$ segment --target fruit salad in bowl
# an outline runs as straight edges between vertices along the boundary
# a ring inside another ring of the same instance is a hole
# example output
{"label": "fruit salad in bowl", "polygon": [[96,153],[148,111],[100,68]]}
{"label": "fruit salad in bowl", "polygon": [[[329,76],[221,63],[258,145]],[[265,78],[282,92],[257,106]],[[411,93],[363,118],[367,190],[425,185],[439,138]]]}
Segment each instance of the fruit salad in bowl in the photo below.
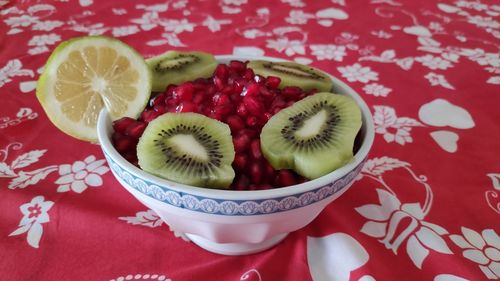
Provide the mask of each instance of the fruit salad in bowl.
{"label": "fruit salad in bowl", "polygon": [[[89,127],[95,126],[98,141],[114,175],[124,188],[146,206],[154,211],[173,229],[184,234],[196,244],[209,251],[229,255],[238,255],[258,252],[276,245],[290,233],[307,225],[330,203],[346,191],[362,168],[374,140],[373,121],[368,107],[357,93],[344,83],[318,69],[270,57],[216,56],[201,52],[169,51],[144,61],[142,65],[132,58],[133,63],[118,65],[112,63],[104,73],[94,72],[94,77],[85,77],[89,93],[94,93],[92,101],[102,97],[101,108],[91,108],[94,124],[86,111],[77,113],[86,116],[84,124]],[[62,58],[58,58],[59,66],[54,66],[56,75],[66,59],[78,58],[80,52],[85,64],[90,46],[75,46]],[[147,102],[140,110],[134,105],[132,115],[126,101],[144,100],[143,95],[148,95]],[[56,88],[55,94],[46,89],[42,96],[52,96],[53,100],[60,101],[63,89]],[[75,114],[66,114],[71,134],[75,131]],[[126,92],[110,92],[106,89],[119,89],[121,82]],[[149,69],[150,79],[144,75],[144,68]],[[45,110],[49,115],[52,106]],[[69,112],[63,109],[59,115]],[[70,78],[64,77],[64,84]]]}
{"label": "fruit salad in bowl", "polygon": [[[361,169],[373,141],[374,131],[369,109],[357,94],[345,84],[329,75],[324,89],[293,86],[279,88],[283,78],[277,76],[256,74],[252,66],[254,61],[283,63],[280,59],[264,57],[215,56],[218,65],[207,78],[189,78],[175,86],[165,85],[165,90],[155,95],[137,120],[123,119],[112,122],[106,111],[101,112],[98,123],[99,140],[112,171],[123,186],[144,204],[153,210],[172,228],[187,235],[194,243],[212,252],[230,255],[249,254],[267,249],[282,240],[289,232],[302,228],[313,220],[325,206],[345,192]],[[126,131],[142,130],[141,121],[148,124],[140,136],[126,137]],[[285,140],[295,141],[305,149],[295,148]],[[122,145],[123,138],[127,139],[128,145]],[[297,119],[306,115],[302,123]],[[184,170],[178,166],[192,166]],[[252,70],[249,79],[244,78]],[[300,132],[294,138],[294,130]],[[329,144],[328,138],[335,138]]]}

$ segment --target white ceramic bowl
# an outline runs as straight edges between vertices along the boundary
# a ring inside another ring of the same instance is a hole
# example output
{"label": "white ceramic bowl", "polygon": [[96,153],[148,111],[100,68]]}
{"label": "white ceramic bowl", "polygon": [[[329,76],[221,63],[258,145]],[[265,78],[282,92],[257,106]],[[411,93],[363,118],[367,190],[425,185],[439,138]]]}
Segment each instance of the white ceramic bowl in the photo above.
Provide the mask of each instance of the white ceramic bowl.
{"label": "white ceramic bowl", "polygon": [[[360,133],[359,148],[350,163],[320,178],[297,185],[268,190],[246,191],[214,190],[184,185],[156,177],[141,170],[124,159],[114,148],[111,142],[112,123],[106,110],[101,111],[98,121],[98,136],[103,152],[114,175],[123,187],[147,207],[156,212],[172,229],[185,234],[196,244],[209,251],[227,255],[238,255],[254,253],[267,249],[280,242],[289,233],[307,225],[330,203],[346,191],[362,168],[374,139],[374,127],[370,110],[360,96],[347,85],[332,76],[334,92],[352,97],[361,108],[363,125]],[[219,63],[227,63],[232,59],[242,60],[261,59],[280,61],[280,59],[265,57],[216,56]]]}

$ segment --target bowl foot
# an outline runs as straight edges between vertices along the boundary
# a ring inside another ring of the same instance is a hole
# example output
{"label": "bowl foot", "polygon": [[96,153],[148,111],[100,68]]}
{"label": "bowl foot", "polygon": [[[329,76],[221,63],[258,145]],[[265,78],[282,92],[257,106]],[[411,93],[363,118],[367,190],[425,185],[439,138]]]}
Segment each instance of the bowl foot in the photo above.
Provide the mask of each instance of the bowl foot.
{"label": "bowl foot", "polygon": [[274,246],[283,240],[289,233],[280,234],[273,237],[260,243],[218,243],[214,242],[193,234],[188,234],[184,234],[194,243],[200,247],[210,252],[225,255],[242,255],[251,254],[263,251],[268,249]]}

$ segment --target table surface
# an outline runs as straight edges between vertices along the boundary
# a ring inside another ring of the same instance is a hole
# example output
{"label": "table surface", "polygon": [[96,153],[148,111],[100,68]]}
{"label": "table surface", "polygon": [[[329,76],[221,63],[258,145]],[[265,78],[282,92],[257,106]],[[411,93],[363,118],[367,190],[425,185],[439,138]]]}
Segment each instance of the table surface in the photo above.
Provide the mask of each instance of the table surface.
{"label": "table surface", "polygon": [[[500,140],[500,120],[499,3],[494,1],[325,0],[319,1],[292,0],[270,1],[238,0],[200,1],[188,0],[140,1],[20,1],[0,1],[0,280],[260,280],[335,280],[427,280],[444,281],[500,279]],[[48,120],[35,95],[36,82],[50,52],[63,40],[89,34],[103,34],[119,38],[147,57],[169,50],[200,50],[216,54],[246,54],[278,57],[318,67],[346,82],[364,98],[373,114],[376,128],[375,142],[368,160],[358,179],[346,193],[331,204],[309,225],[289,235],[282,243],[268,251],[248,256],[230,257],[206,252],[176,233],[122,188],[111,174],[98,145],[75,140],[56,129]]]}

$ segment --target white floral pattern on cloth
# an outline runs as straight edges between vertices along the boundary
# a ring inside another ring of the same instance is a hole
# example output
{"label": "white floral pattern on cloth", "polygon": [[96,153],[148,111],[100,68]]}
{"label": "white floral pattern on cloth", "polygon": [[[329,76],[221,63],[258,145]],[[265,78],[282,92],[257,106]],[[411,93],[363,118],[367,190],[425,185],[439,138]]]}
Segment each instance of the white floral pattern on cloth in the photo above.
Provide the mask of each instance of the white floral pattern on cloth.
{"label": "white floral pattern on cloth", "polygon": [[8,186],[9,189],[24,188],[28,186],[33,185],[46,178],[48,174],[52,173],[53,171],[57,170],[57,166],[53,165],[30,171],[19,170],[39,161],[39,158],[45,154],[46,150],[33,150],[20,155],[9,164],[7,162],[9,151],[10,149],[19,150],[24,146],[21,143],[15,142],[7,145],[5,149],[0,150],[0,156],[3,156],[0,163],[0,178],[6,178],[10,179]]}
{"label": "white floral pattern on cloth", "polygon": [[[217,19],[210,15],[205,15],[205,19],[201,21],[193,22],[186,18],[178,19],[171,19],[163,17],[161,14],[170,10],[184,10],[184,13],[190,14],[189,10],[185,10],[185,2],[179,1],[170,6],[166,4],[162,5],[161,4],[152,6],[138,5],[135,7],[138,9],[144,9],[146,12],[142,14],[142,18],[135,18],[130,20],[130,22],[136,24],[113,29],[113,32],[123,36],[137,33],[141,31],[149,31],[161,27],[163,31],[160,38],[147,41],[146,45],[153,46],[161,46],[167,44],[173,47],[184,47],[187,45],[180,40],[179,35],[185,32],[192,32],[199,26],[206,27],[212,32],[217,32],[222,30],[223,25],[228,25],[233,21],[226,19]],[[137,28],[137,24],[141,29]]]}
{"label": "white floral pattern on cloth", "polygon": [[370,67],[365,67],[359,64],[360,63],[355,63],[355,64],[343,67],[339,67],[337,68],[341,74],[347,81],[352,82],[357,82],[366,83],[370,81],[377,81],[378,79],[378,73],[373,71],[372,71]]}
{"label": "white floral pattern on cloth", "polygon": [[412,138],[410,133],[413,127],[417,126],[425,126],[417,120],[407,117],[398,117],[394,108],[387,106],[374,106],[375,111],[373,115],[374,122],[375,126],[375,132],[378,134],[382,134],[385,141],[389,143],[395,142],[401,145],[413,142],[413,138]]}
{"label": "white floral pattern on cloth", "polygon": [[[399,247],[406,243],[406,252],[411,260],[417,268],[422,269],[423,263],[429,254],[431,250],[443,254],[452,254],[443,236],[449,233],[442,227],[424,220],[432,207],[433,197],[433,192],[427,181],[426,176],[417,176],[411,169],[409,163],[393,158],[384,156],[380,158],[369,159],[365,164],[358,178],[359,181],[364,177],[374,180],[377,184],[382,186],[384,189],[379,188],[375,189],[378,196],[379,204],[368,204],[355,208],[359,214],[368,219],[360,231],[367,235],[375,238],[387,248],[397,254]],[[423,203],[417,202],[402,203],[397,196],[393,188],[388,185],[384,180],[384,173],[395,170],[396,169],[402,169],[406,170],[413,180],[423,186],[426,195]],[[401,224],[404,220],[405,224]]]}
{"label": "white floral pattern on cloth", "polygon": [[429,80],[430,84],[433,86],[441,86],[448,89],[454,90],[456,88],[450,84],[443,75],[432,72],[428,72],[424,77]]}
{"label": "white floral pattern on cloth", "polygon": [[28,50],[28,54],[35,55],[49,51],[49,46],[55,44],[61,40],[61,37],[57,34],[53,33],[49,33],[51,34],[35,35],[33,36],[28,43],[28,46],[33,46]]}
{"label": "white floral pattern on cloth", "polygon": [[488,206],[494,211],[498,214],[500,214],[500,201],[499,196],[497,191],[499,191],[500,189],[500,173],[490,173],[486,175],[491,179],[493,188],[495,190],[489,190],[485,192],[485,196]]}
{"label": "white floral pattern on cloth", "polygon": [[[386,248],[392,250],[395,254],[403,242],[407,240],[406,250],[410,258],[418,268],[422,268],[422,264],[429,253],[430,249],[445,254],[452,254],[445,241],[441,236],[448,233],[441,227],[423,220],[424,216],[422,208],[419,203],[410,203],[402,204],[397,197],[387,191],[380,189],[376,189],[381,205],[366,205],[356,208],[356,211],[369,220],[368,222],[363,225],[361,232],[378,239]],[[397,229],[402,220],[410,220],[409,226],[401,232],[397,233]]]}
{"label": "white floral pattern on cloth", "polygon": [[383,63],[393,63],[397,65],[403,69],[409,71],[412,67],[414,62],[414,58],[412,57],[397,58],[396,55],[396,51],[392,49],[389,49],[384,51],[379,55],[374,55],[372,54],[363,56],[358,59],[360,61],[371,61]]}
{"label": "white floral pattern on cloth", "polygon": [[285,37],[283,38],[273,39],[269,39],[268,38],[266,47],[272,49],[273,49],[279,52],[283,52],[288,56],[292,56],[296,54],[304,55],[305,53],[305,48],[304,43],[303,41],[295,40],[289,40],[289,39]]}
{"label": "white floral pattern on cloth", "polygon": [[150,274],[146,273],[144,274],[129,274],[112,279],[109,280],[112,281],[117,281],[136,280],[148,280],[167,281],[172,281],[171,279],[166,277],[165,275],[159,274]]}
{"label": "white floral pattern on cloth", "polygon": [[[119,217],[117,218],[124,221],[130,224],[135,225],[140,225],[148,227],[153,228],[159,227],[165,223],[153,210],[148,209],[147,211],[143,211],[137,212],[135,216]],[[169,226],[170,229],[173,233],[175,237],[183,239],[185,241],[189,242],[190,240],[185,234],[177,231],[173,229]]]}
{"label": "white floral pattern on cloth", "polygon": [[106,161],[104,159],[96,160],[95,156],[91,155],[84,159],[84,161],[77,161],[70,165],[68,164],[60,165],[58,171],[60,176],[55,183],[59,185],[57,191],[62,192],[73,191],[77,193],[81,193],[89,187],[100,187],[103,183],[101,176],[110,170],[108,167],[104,165]]}
{"label": "white floral pattern on cloth", "polygon": [[17,76],[27,76],[34,77],[34,72],[31,70],[22,68],[22,62],[18,59],[14,59],[9,61],[8,60],[7,64],[0,69],[0,87],[1,87],[5,84],[12,81],[12,77]]}
{"label": "white floral pattern on cloth", "polygon": [[312,52],[312,55],[317,56],[315,57],[319,60],[330,60],[339,61],[339,62],[343,60],[344,56],[346,56],[346,47],[344,46],[339,46],[332,44],[319,44],[317,45],[311,45],[310,48]]}
{"label": "white floral pattern on cloth", "polygon": [[146,210],[148,211],[143,211],[137,212],[135,216],[121,217],[117,218],[124,221],[125,221],[130,224],[135,225],[139,225],[146,226],[152,228],[158,227],[162,225],[164,223],[161,219],[155,212],[151,210]]}
{"label": "white floral pattern on cloth", "polygon": [[258,270],[253,268],[254,269],[251,269],[242,274],[240,278],[240,281],[245,280],[247,280],[253,276],[256,276],[258,281],[263,281],[262,277],[259,271]]}
{"label": "white floral pattern on cloth", "polygon": [[55,203],[51,201],[45,201],[45,198],[42,196],[36,196],[28,203],[21,205],[19,209],[22,211],[23,216],[19,223],[19,228],[18,228],[8,235],[11,236],[15,236],[20,235],[27,232],[27,241],[30,246],[34,248],[38,248],[41,237],[43,233],[43,228],[42,224],[49,222],[49,217],[48,212]]}
{"label": "white floral pattern on cloth", "polygon": [[314,281],[327,281],[331,280],[340,281],[349,281],[352,271],[357,270],[368,262],[370,257],[365,248],[355,239],[350,235],[345,233],[337,232],[321,237],[307,237],[307,260],[311,276]]}
{"label": "white floral pattern on cloth", "polygon": [[379,96],[384,97],[388,96],[392,89],[386,87],[382,85],[375,83],[370,83],[372,84],[367,84],[367,85],[363,87],[364,92],[367,94],[375,96]]}
{"label": "white floral pattern on cloth", "polygon": [[450,235],[450,239],[458,246],[463,249],[462,255],[469,260],[477,264],[481,270],[488,279],[500,279],[500,236],[492,229],[486,229],[479,233],[466,227],[461,227],[462,235]]}
{"label": "white floral pattern on cloth", "polygon": [[32,120],[38,117],[38,113],[34,112],[31,108],[25,107],[21,107],[16,114],[15,118],[7,117],[9,116],[1,117],[0,118],[0,129],[2,129],[6,128],[10,126],[15,126],[23,122],[30,120]]}

